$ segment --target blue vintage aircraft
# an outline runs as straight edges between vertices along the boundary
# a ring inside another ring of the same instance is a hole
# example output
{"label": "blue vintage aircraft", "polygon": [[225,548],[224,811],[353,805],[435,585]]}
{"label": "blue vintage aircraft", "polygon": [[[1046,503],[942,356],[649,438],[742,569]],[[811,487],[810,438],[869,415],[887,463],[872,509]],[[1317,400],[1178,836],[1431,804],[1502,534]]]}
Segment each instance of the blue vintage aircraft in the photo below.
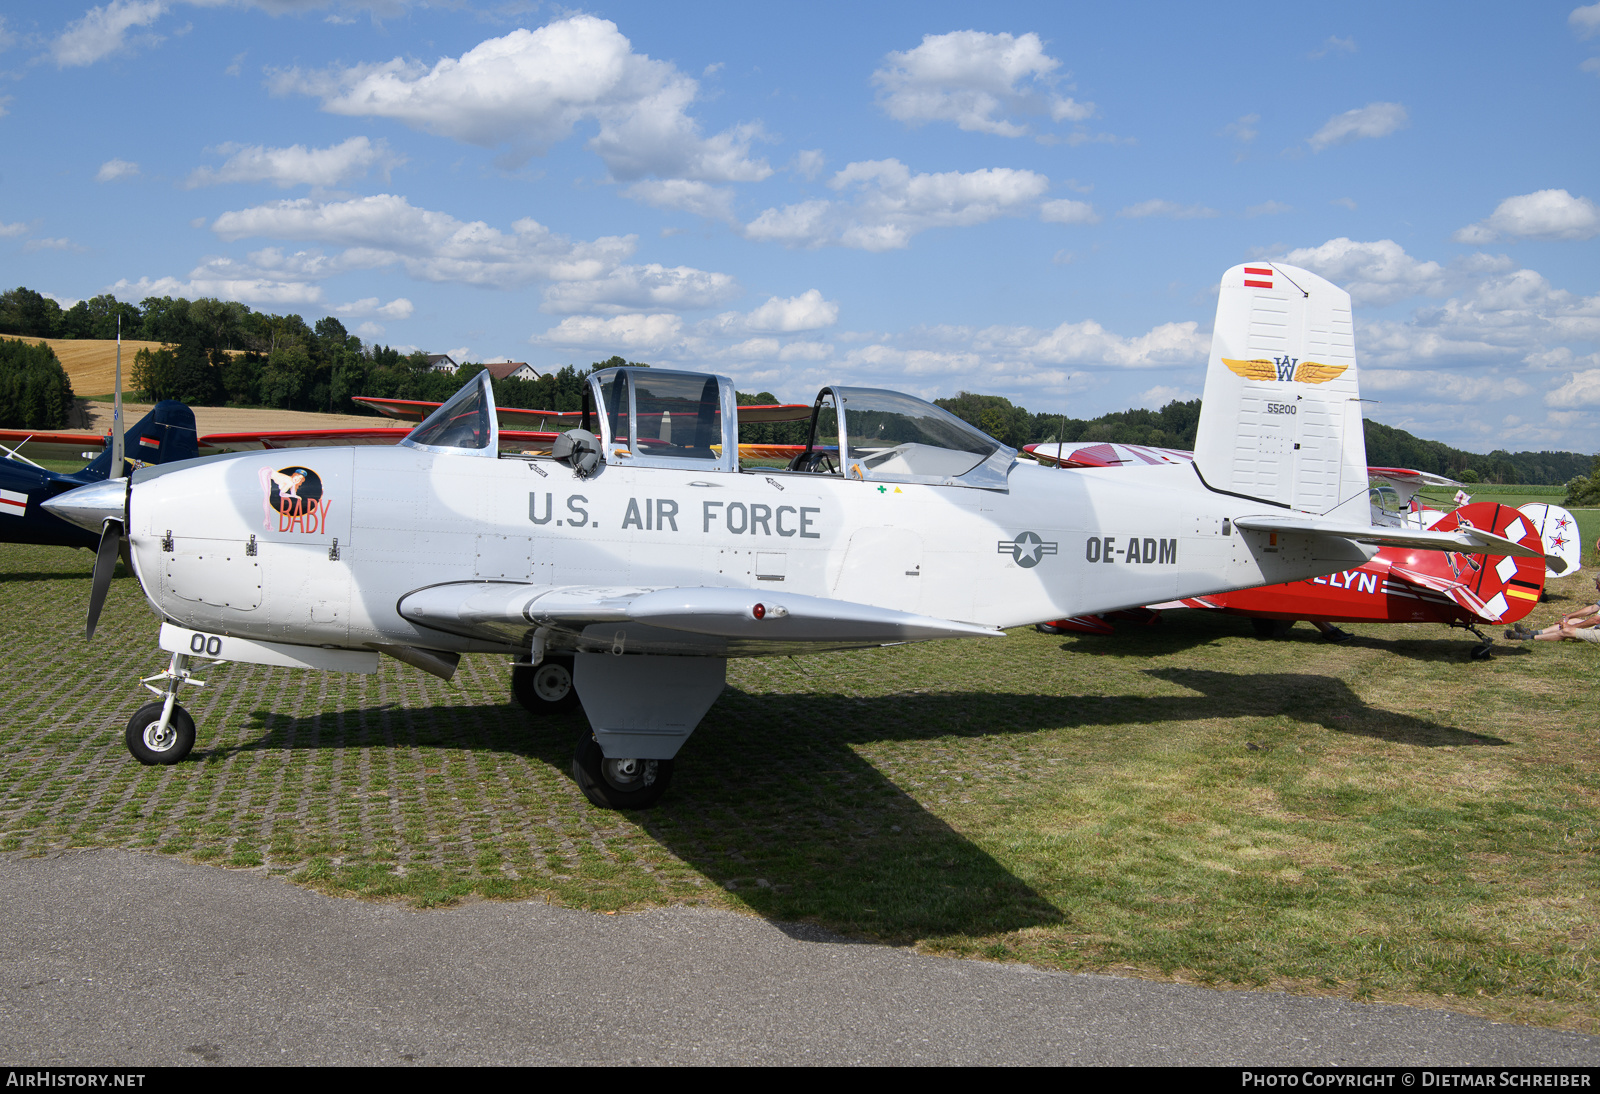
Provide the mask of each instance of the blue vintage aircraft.
{"label": "blue vintage aircraft", "polygon": [[[182,402],[169,400],[156,404],[148,414],[126,432],[120,454],[106,436],[35,433],[22,436],[0,435],[0,505],[0,542],[69,546],[96,550],[102,538],[54,515],[41,506],[45,501],[82,486],[130,474],[134,469],[194,458],[199,455],[194,412]],[[86,466],[72,473],[51,472],[20,453],[25,439],[29,450],[63,456],[98,447],[102,449]],[[113,471],[112,462],[123,453],[122,466]]]}

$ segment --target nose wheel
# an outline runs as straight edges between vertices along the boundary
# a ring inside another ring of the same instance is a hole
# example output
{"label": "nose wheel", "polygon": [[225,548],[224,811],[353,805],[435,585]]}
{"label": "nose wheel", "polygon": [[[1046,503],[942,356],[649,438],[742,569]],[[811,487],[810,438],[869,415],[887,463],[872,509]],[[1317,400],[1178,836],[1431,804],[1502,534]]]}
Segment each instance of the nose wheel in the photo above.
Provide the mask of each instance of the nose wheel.
{"label": "nose wheel", "polygon": [[196,740],[196,727],[192,718],[184,708],[175,704],[167,711],[165,702],[152,702],[140,708],[129,722],[125,732],[125,742],[132,755],[141,763],[147,765],[171,765],[179,762],[189,754]]}
{"label": "nose wheel", "polygon": [[573,775],[584,795],[598,807],[612,809],[644,809],[656,804],[670,784],[674,762],[670,759],[606,758],[591,731],[586,729],[579,740],[573,763]]}
{"label": "nose wheel", "polygon": [[150,691],[160,697],[158,701],[145,704],[134,714],[125,731],[125,742],[130,752],[142,765],[171,765],[180,762],[191,752],[196,740],[196,725],[187,711],[175,702],[179,689],[186,684],[197,687],[203,686],[203,681],[193,680],[189,669],[190,657],[175,653],[166,672],[139,681]]}

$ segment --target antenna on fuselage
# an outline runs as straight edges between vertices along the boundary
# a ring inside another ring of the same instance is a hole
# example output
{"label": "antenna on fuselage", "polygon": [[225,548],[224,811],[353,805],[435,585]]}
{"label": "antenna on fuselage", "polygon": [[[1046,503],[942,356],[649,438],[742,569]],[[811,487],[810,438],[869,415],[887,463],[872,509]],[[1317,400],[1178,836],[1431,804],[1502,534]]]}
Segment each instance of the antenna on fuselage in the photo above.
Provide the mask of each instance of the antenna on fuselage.
{"label": "antenna on fuselage", "polygon": [[109,478],[120,477],[124,472],[124,438],[122,408],[121,355],[122,343],[120,310],[118,316],[112,439],[112,458]]}

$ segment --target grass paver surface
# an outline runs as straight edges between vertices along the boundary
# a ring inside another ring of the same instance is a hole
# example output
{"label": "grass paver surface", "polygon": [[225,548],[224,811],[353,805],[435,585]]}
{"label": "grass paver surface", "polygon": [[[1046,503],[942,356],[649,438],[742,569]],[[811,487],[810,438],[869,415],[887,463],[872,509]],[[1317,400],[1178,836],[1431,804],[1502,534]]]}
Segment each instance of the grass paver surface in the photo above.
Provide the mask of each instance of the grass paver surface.
{"label": "grass paver surface", "polygon": [[[1499,1019],[1600,1032],[1600,972],[1595,955],[1600,738],[1591,688],[1600,652],[1587,644],[1499,644],[1493,661],[1468,661],[1469,636],[1434,625],[1349,625],[1354,641],[1328,646],[1303,624],[1278,641],[1256,640],[1247,621],[1188,611],[1105,638],[1054,637],[1017,629],[1005,640],[934,643],[857,652],[729,662],[728,688],[679,757],[674,785],[657,809],[631,815],[594,809],[567,771],[582,715],[539,721],[511,702],[506,658],[469,655],[451,684],[387,659],[375,676],[347,676],[243,665],[209,666],[183,700],[200,726],[196,752],[176,767],[142,768],[124,750],[123,727],[147,694],[135,682],[164,668],[153,618],[134,579],[115,579],[94,643],[82,642],[91,553],[7,545],[0,561],[0,594],[11,662],[0,721],[0,850],[29,854],[118,846],[273,874],[332,893],[436,906],[474,899],[541,899],[608,913],[683,902],[730,908],[935,952],[1216,985],[1261,987],[1440,1006]],[[1589,572],[1556,581],[1531,620],[1542,623],[1593,595]]]}

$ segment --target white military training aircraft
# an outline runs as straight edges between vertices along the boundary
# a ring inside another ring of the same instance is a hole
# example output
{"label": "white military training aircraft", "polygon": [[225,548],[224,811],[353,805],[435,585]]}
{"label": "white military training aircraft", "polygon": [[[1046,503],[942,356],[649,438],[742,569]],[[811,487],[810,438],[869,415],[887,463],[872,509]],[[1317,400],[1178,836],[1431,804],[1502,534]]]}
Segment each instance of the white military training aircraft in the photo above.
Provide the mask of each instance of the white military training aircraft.
{"label": "white military training aircraft", "polygon": [[177,763],[194,745],[195,724],[174,700],[198,660],[226,660],[335,671],[374,672],[382,653],[448,679],[464,652],[511,653],[517,697],[536,711],[582,705],[590,723],[574,758],[574,778],[598,806],[647,807],[667,788],[675,756],[724,687],[726,658],[853,648],[952,637],[1003,637],[1002,628],[1351,570],[1387,544],[1516,556],[1538,553],[1480,529],[1439,532],[1371,524],[1349,295],[1311,273],[1278,264],[1232,268],[1223,279],[1194,462],[1137,468],[1049,471],[924,400],[886,390],[824,387],[812,408],[810,443],[786,468],[740,468],[734,386],[727,377],[651,368],[606,369],[589,377],[581,428],[563,433],[548,454],[502,450],[488,373],[478,375],[395,446],[311,450],[235,453],[148,469],[53,498],[50,511],[103,535],[99,562],[108,568],[124,535],[172,663],[144,684],[160,697],[133,715],[125,741],[142,763]]}

